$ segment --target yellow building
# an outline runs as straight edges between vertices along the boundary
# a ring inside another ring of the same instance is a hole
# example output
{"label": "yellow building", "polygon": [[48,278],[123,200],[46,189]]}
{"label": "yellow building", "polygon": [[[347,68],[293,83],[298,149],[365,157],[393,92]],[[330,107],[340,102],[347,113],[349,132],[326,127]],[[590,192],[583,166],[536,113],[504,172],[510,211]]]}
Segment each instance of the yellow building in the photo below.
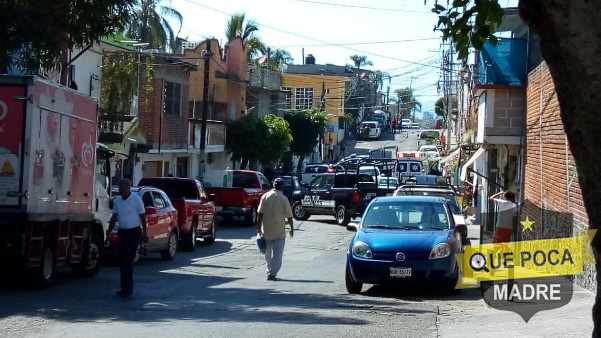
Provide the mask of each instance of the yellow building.
{"label": "yellow building", "polygon": [[[344,138],[344,126],[339,122],[343,121],[344,109],[345,85],[351,79],[343,76],[300,74],[291,74],[283,73],[281,81],[282,83],[282,90],[289,92],[286,96],[286,109],[309,109],[313,107],[322,107],[328,115],[329,126],[329,132],[324,136],[326,145],[331,137],[335,145]],[[322,94],[325,102],[322,102]]]}

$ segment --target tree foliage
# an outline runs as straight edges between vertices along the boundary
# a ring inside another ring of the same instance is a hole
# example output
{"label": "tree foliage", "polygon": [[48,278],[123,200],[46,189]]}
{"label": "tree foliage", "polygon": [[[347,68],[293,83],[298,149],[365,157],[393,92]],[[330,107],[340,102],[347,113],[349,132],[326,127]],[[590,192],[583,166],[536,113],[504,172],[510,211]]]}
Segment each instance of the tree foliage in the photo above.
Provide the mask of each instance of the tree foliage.
{"label": "tree foliage", "polygon": [[473,2],[469,0],[453,0],[449,7],[442,6],[436,2],[432,11],[439,15],[439,20],[435,28],[442,31],[444,40],[450,39],[456,43],[455,47],[458,53],[458,59],[466,59],[470,46],[480,50],[484,43],[488,38],[492,45],[496,45],[497,39],[493,34],[495,27],[501,24],[504,12],[497,0],[479,0]]}
{"label": "tree foliage", "polygon": [[247,49],[247,58],[249,61],[256,57],[260,53],[266,53],[266,47],[259,37],[258,34],[259,29],[257,23],[251,20],[246,21],[245,13],[235,13],[228,19],[225,33],[226,39],[229,41],[239,36]]}
{"label": "tree foliage", "polygon": [[395,91],[397,98],[397,102],[399,105],[399,111],[401,115],[401,118],[409,117],[411,113],[415,108],[421,111],[421,104],[416,98],[414,94],[413,89],[406,87],[408,88],[402,88]]}
{"label": "tree foliage", "polygon": [[444,98],[441,97],[435,102],[434,113],[440,116],[445,116],[446,113],[445,108],[444,102]]}
{"label": "tree foliage", "polygon": [[279,70],[281,65],[284,64],[291,64],[294,60],[290,53],[287,50],[283,49],[277,48],[273,50],[272,50],[270,54],[271,64],[272,69],[277,71]]}
{"label": "tree foliage", "polygon": [[[143,43],[149,43],[149,48],[158,48],[167,51],[175,48],[176,39],[182,27],[183,19],[182,14],[175,9],[169,6],[160,5],[161,0],[140,0],[132,18],[128,24],[124,32],[127,37],[135,39]],[[179,25],[178,31],[175,32],[168,19],[175,19]]]}
{"label": "tree foliage", "polygon": [[363,55],[351,55],[350,58],[353,62],[356,68],[360,68],[364,66],[373,66],[373,63],[367,59],[367,57]]}
{"label": "tree foliage", "polygon": [[93,1],[63,0],[14,0],[0,2],[0,73],[5,73],[14,66],[20,70],[35,73],[41,68],[54,68],[64,50],[83,47],[97,40],[101,37],[111,35],[123,27],[130,18],[135,0],[115,0]]}
{"label": "tree foliage", "polygon": [[324,131],[327,125],[327,116],[325,111],[321,111],[316,108],[311,108],[313,109],[302,111],[290,111],[285,114],[284,119],[288,122],[292,137],[292,141],[290,145],[290,152],[295,155],[300,157],[298,166],[297,167],[297,175],[301,176],[302,164],[305,156],[312,154],[319,141],[319,136],[324,133]]}
{"label": "tree foliage", "polygon": [[288,128],[288,124],[284,119],[271,114],[263,118],[259,118],[255,115],[251,113],[247,113],[240,119],[229,123],[227,129],[226,149],[232,156],[232,161],[239,161],[242,163],[241,168],[246,168],[249,162],[258,161],[263,164],[266,165],[279,160],[287,149],[292,139]]}

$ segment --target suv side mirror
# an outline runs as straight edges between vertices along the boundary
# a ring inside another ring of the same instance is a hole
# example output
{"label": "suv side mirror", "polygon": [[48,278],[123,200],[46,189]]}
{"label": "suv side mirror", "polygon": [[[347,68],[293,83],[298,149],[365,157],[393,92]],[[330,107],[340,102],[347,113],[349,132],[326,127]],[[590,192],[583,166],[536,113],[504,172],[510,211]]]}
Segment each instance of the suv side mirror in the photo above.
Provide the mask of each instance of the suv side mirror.
{"label": "suv side mirror", "polygon": [[215,194],[209,194],[208,196],[208,200],[212,202],[217,202],[217,195]]}

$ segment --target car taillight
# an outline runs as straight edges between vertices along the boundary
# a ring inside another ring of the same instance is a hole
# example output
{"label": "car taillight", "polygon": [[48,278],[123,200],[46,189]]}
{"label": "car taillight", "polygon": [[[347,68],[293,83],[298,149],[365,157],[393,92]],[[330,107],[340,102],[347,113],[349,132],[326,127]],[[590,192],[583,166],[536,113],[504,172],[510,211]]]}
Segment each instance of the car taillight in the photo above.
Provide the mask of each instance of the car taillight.
{"label": "car taillight", "polygon": [[359,201],[359,192],[355,191],[352,194],[352,202],[354,203],[358,203]]}
{"label": "car taillight", "polygon": [[333,173],[335,170],[335,169],[331,167],[327,169],[328,174],[329,173]]}

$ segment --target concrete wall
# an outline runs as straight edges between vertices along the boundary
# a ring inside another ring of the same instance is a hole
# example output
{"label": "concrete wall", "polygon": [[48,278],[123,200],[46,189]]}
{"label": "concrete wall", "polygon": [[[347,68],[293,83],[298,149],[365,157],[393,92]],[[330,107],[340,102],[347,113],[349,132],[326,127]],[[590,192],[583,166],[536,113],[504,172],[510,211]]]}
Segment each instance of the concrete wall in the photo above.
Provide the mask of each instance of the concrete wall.
{"label": "concrete wall", "polygon": [[[102,53],[97,44],[94,47],[88,50],[81,55],[73,62],[73,66],[75,66],[75,70],[72,78],[77,85],[77,90],[82,93],[89,95],[100,101],[100,84],[102,72],[101,73],[102,59]],[[79,50],[77,50],[72,53],[72,58],[79,54]]]}
{"label": "concrete wall", "polygon": [[[522,210],[522,219],[527,215],[529,219],[535,222],[533,233],[524,233],[526,238],[552,238],[575,234],[575,230],[588,229],[589,221],[584,206],[574,162],[559,114],[560,110],[553,81],[546,64],[542,63],[529,73],[527,92],[526,136],[524,195],[525,204]],[[576,283],[593,290],[595,286],[594,280],[595,276],[594,266],[586,266],[583,274],[575,277]]]}
{"label": "concrete wall", "polygon": [[494,90],[494,123],[492,128],[487,128],[485,133],[489,136],[517,136],[521,135],[523,130],[525,101],[525,92],[522,88],[513,90],[512,89]]}

